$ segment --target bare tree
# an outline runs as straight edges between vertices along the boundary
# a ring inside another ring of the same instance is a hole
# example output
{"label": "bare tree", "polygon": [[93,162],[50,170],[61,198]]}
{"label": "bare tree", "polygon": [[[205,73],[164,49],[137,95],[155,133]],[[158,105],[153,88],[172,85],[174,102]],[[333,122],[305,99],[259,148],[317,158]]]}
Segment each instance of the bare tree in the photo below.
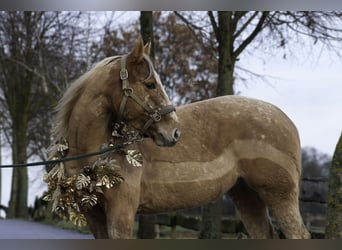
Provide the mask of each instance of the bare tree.
{"label": "bare tree", "polygon": [[[44,150],[50,141],[51,115],[51,108],[69,80],[80,74],[80,69],[86,70],[86,64],[76,57],[83,54],[79,51],[75,51],[76,44],[81,45],[80,35],[82,31],[81,27],[76,28],[81,15],[76,12],[24,12],[20,11],[10,12],[2,11],[0,17],[0,108],[4,117],[2,126],[8,143],[12,149],[12,157],[13,163],[26,163],[28,158],[32,156],[45,157]],[[12,187],[7,217],[27,217],[27,197],[28,185],[26,168],[15,168],[13,170]]]}
{"label": "bare tree", "polygon": [[[11,12],[2,12],[1,35],[2,40],[1,61],[1,86],[4,96],[4,101],[7,105],[8,115],[11,121],[8,125],[11,129],[12,158],[14,163],[25,163],[27,159],[27,152],[26,150],[28,145],[27,134],[29,111],[30,96],[34,75],[33,71],[21,66],[17,61],[21,61],[26,65],[31,65],[35,64],[34,60],[33,49],[35,45],[33,39],[33,24],[34,20],[39,18],[39,15],[35,16],[28,12],[23,13]],[[12,191],[7,217],[27,217],[27,168],[13,169],[13,174]]]}

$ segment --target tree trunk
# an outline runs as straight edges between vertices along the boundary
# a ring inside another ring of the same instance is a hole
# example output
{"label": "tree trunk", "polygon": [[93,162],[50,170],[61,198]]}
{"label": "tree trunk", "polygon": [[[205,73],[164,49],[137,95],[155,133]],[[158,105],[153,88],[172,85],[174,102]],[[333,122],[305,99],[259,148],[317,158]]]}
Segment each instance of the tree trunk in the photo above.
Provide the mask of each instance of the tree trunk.
{"label": "tree trunk", "polygon": [[[30,97],[32,89],[32,84],[34,76],[32,71],[27,70],[17,63],[13,63],[8,67],[11,73],[7,79],[8,83],[7,93],[6,93],[12,124],[12,132],[11,137],[12,141],[11,145],[12,149],[12,160],[14,164],[21,164],[27,162],[27,155],[28,137],[27,133],[29,116],[31,106],[30,101]],[[14,168],[12,174],[12,186],[7,217],[12,218],[28,218],[28,213],[27,201],[28,193],[28,179],[27,168]],[[31,12],[24,12],[24,17],[27,36],[21,38],[26,41],[25,53],[20,53],[18,47],[22,45],[17,43],[18,38],[15,37],[19,34],[14,33],[11,38],[13,43],[11,50],[11,54],[15,60],[16,57],[22,57],[27,64],[32,65],[32,62],[34,55],[31,49],[32,45],[32,40],[31,29],[29,19],[31,16]]]}
{"label": "tree trunk", "polygon": [[145,44],[147,41],[151,40],[151,52],[150,56],[153,60],[154,58],[154,50],[153,31],[153,12],[151,11],[141,11],[140,20],[140,25],[141,35]]}
{"label": "tree trunk", "polygon": [[342,239],[342,134],[341,134],[335,150],[333,158],[330,172],[329,185],[328,197],[327,220],[327,224],[325,232],[325,238],[330,239]]}
{"label": "tree trunk", "polygon": [[[233,54],[233,37],[234,31],[231,27],[231,20],[232,12],[228,11],[218,11],[218,25],[216,31],[216,35],[218,42],[218,82],[216,92],[216,96],[230,95],[234,94],[233,88],[234,80],[234,68],[235,64]],[[216,201],[203,206],[202,209],[202,224],[200,233],[199,238],[204,239],[217,239],[221,238],[221,225],[223,206],[223,202],[221,198]]]}
{"label": "tree trunk", "polygon": [[[12,174],[12,186],[7,216],[9,218],[28,218],[28,206],[27,202],[28,196],[28,180],[27,167],[23,168],[14,168]],[[26,151],[27,147],[27,139],[26,135],[27,127],[27,121],[24,111],[18,113],[20,114],[12,118],[13,120],[12,147],[12,159],[14,164],[27,163],[27,155]]]}
{"label": "tree trunk", "polygon": [[233,54],[233,37],[234,31],[231,26],[232,11],[219,11],[218,14],[218,57],[219,55],[218,62],[218,83],[216,92],[216,96],[233,95],[234,93],[233,87],[234,83],[234,78],[233,73],[234,75],[235,60]]}
{"label": "tree trunk", "polygon": [[[150,56],[153,61],[154,57],[154,51],[153,30],[153,12],[151,11],[141,11],[140,20],[141,33],[144,43],[146,43],[150,40],[152,44],[151,45],[151,51]],[[154,215],[139,215],[139,224],[138,229],[137,238],[144,239],[154,239],[156,236],[155,226],[156,220],[156,216]]]}

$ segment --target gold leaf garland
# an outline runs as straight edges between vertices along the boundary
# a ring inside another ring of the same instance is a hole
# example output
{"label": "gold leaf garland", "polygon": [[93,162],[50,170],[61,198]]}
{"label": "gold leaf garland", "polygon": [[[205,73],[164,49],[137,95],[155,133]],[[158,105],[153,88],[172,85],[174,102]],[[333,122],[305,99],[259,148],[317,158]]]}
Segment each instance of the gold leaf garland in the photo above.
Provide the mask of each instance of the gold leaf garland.
{"label": "gold leaf garland", "polygon": [[[52,212],[54,212],[64,219],[68,219],[77,226],[85,226],[87,223],[86,219],[83,213],[98,203],[98,195],[103,193],[103,189],[109,189],[123,182],[124,180],[120,173],[120,167],[114,163],[116,161],[107,156],[99,157],[100,158],[91,166],[85,166],[79,174],[67,177],[65,174],[64,164],[60,163],[56,164],[49,173],[45,174],[44,180],[48,185],[48,190],[43,197],[44,200],[53,202],[52,208]],[[133,166],[138,167],[142,166],[142,157],[140,152],[136,150],[128,150],[126,154],[127,161]],[[68,149],[68,144],[66,140],[62,140],[58,147],[56,154],[52,159],[58,159],[63,158],[67,155]]]}

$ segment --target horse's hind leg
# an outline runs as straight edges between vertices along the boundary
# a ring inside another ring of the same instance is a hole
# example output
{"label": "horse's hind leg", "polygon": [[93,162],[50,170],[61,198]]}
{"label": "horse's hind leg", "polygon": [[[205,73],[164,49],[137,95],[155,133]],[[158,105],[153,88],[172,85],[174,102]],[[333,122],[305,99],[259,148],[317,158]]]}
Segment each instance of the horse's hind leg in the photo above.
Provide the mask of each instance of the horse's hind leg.
{"label": "horse's hind leg", "polygon": [[267,208],[264,202],[254,190],[250,188],[242,178],[239,178],[235,185],[228,191],[228,193],[233,201],[239,213],[241,219],[247,231],[252,238],[278,238],[278,235],[275,231],[269,219],[268,212]]}
{"label": "horse's hind leg", "polygon": [[294,201],[296,199],[289,199],[278,204],[274,204],[271,206],[274,218],[278,222],[279,226],[284,234],[288,239],[310,239],[310,234],[307,230],[303,223],[298,206]]}
{"label": "horse's hind leg", "polygon": [[290,192],[285,195],[284,194],[280,200],[279,198],[279,194],[274,193],[273,198],[269,200],[269,205],[272,211],[272,215],[277,222],[281,230],[288,239],[310,239],[310,234],[306,228],[304,224],[300,213],[299,206],[299,202],[297,192],[293,191],[295,192]]}
{"label": "horse's hind leg", "polygon": [[[259,196],[267,205],[272,211],[273,216],[277,222],[281,230],[287,238],[293,239],[294,238],[310,238],[310,234],[305,227],[302,220],[299,209],[299,201],[298,197],[299,191],[299,174],[295,166],[288,165],[286,168],[271,161],[266,159],[256,159],[252,160],[244,160],[240,162],[241,169],[244,173],[246,182],[257,192]],[[286,163],[291,165],[291,162]]]}

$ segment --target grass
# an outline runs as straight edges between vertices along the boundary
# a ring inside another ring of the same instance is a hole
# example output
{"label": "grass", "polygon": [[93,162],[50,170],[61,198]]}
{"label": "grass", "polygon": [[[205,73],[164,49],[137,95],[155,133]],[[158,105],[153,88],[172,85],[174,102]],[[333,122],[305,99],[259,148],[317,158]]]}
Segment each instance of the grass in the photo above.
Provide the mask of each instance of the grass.
{"label": "grass", "polygon": [[64,229],[75,231],[86,234],[90,234],[91,233],[87,227],[79,227],[75,225],[69,221],[63,220],[42,220],[44,221],[40,221],[40,222],[45,224],[55,226]]}

